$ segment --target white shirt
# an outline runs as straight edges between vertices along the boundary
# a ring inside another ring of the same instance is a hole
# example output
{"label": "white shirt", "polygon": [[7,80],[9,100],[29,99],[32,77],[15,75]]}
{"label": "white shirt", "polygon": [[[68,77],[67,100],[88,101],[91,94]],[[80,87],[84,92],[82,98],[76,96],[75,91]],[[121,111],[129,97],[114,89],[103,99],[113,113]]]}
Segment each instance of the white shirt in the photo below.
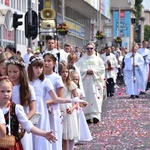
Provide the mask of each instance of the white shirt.
{"label": "white shirt", "polygon": [[33,54],[31,53],[28,54],[28,53],[24,55],[24,59],[23,57],[25,63],[29,64],[29,60],[32,55],[33,57]]}
{"label": "white shirt", "polygon": [[1,108],[0,109],[0,124],[5,124],[5,120],[4,115]]}

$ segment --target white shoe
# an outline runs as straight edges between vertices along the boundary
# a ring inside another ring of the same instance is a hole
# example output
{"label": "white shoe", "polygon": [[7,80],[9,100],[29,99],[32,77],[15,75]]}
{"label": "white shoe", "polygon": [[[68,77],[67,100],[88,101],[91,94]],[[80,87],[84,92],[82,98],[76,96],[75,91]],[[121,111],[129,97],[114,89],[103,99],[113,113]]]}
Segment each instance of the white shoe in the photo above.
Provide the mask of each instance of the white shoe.
{"label": "white shoe", "polygon": [[117,85],[115,85],[114,88],[121,88]]}

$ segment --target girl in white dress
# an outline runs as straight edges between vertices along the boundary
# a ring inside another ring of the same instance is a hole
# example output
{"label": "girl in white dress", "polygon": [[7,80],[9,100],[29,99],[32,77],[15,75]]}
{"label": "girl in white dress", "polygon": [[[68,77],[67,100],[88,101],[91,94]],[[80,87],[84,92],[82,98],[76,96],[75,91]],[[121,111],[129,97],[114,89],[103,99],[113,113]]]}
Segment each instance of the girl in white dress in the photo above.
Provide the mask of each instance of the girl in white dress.
{"label": "girl in white dress", "polygon": [[[13,84],[7,76],[3,76],[1,77],[0,78],[0,107],[3,108],[3,115],[5,115],[5,119],[7,126],[9,125],[9,121],[10,121],[10,124],[9,128],[11,132],[11,135],[15,136],[15,140],[16,140],[14,147],[10,148],[6,148],[6,150],[11,150],[9,149],[18,150],[23,150],[23,148],[21,144],[20,139],[18,136],[19,122],[22,126],[28,133],[31,132],[40,136],[41,136],[45,137],[48,141],[52,142],[56,140],[55,136],[53,136],[52,132],[46,132],[41,130],[34,126],[33,125],[28,119],[24,111],[22,106],[11,101],[12,94],[13,88]],[[1,148],[0,146],[0,150],[3,150],[2,146]],[[9,120],[9,114],[10,116],[10,120]],[[8,136],[8,133],[7,134]]]}
{"label": "girl in white dress", "polygon": [[[54,102],[59,103],[63,103],[80,102],[79,98],[69,99],[63,98],[59,98],[56,94],[54,90],[54,88],[52,84],[48,78],[47,80],[44,76],[43,69],[43,61],[41,58],[33,56],[31,56],[30,61],[30,63],[28,67],[28,77],[31,85],[34,87],[36,95],[36,104],[37,112],[39,112],[41,113],[41,117],[39,121],[37,126],[43,130],[50,128],[49,118],[48,113],[46,102],[46,93],[49,93],[50,96]],[[45,143],[42,138],[38,137],[39,138],[34,137],[34,149],[37,150],[41,150],[46,149],[50,150],[50,145],[49,148],[45,148],[47,147]],[[84,102],[83,100],[82,102]]]}
{"label": "girl in white dress", "polygon": [[[77,114],[76,110],[78,106],[77,102],[76,104],[61,104],[61,109],[63,116],[63,150],[73,150],[74,148],[74,140],[78,140],[79,137],[78,128]],[[66,98],[70,98],[78,96],[76,89],[77,89],[77,85],[72,81],[69,75],[69,68],[66,62],[59,62],[58,72],[62,78],[64,85],[64,89],[63,87],[64,93],[63,91],[65,99]]]}
{"label": "girl in white dress", "polygon": [[[44,62],[44,73],[45,77],[51,81],[54,87],[54,89],[58,97],[63,97],[63,87],[64,85],[61,76],[60,76],[54,72],[54,68],[56,64],[56,58],[53,54],[49,53],[45,53],[43,56]],[[50,121],[50,126],[52,130],[54,135],[56,136],[57,140],[54,144],[53,142],[52,145],[53,150],[62,150],[62,120],[60,108],[59,104],[55,103],[53,103],[48,106],[50,111],[49,115]],[[46,94],[46,99],[51,99],[49,95],[50,94]]]}
{"label": "girl in white dress", "polygon": [[[40,113],[41,115],[39,121],[35,126],[45,131],[47,131],[51,130],[50,127],[49,117],[46,103],[45,98],[46,93],[53,89],[53,85],[52,87],[51,84],[48,80],[44,78],[43,71],[43,63],[42,59],[34,59],[36,58],[35,56],[31,56],[30,59],[30,61],[28,65],[28,76],[30,83],[31,86],[33,86],[35,92],[36,98],[36,112]],[[36,150],[52,150],[52,145],[42,137],[38,137],[35,135],[33,135],[33,149]]]}
{"label": "girl in white dress", "polygon": [[6,134],[6,129],[4,116],[2,110],[0,106],[0,138],[3,138]]}
{"label": "girl in white dress", "polygon": [[[91,141],[92,139],[91,133],[87,124],[86,119],[84,114],[84,110],[82,109],[87,105],[79,104],[79,107],[77,113],[78,117],[79,133],[79,141]],[[71,71],[70,74],[72,80],[77,86],[77,92],[80,99],[84,99],[83,92],[80,88],[80,86],[79,81],[80,81],[78,72],[76,71]]]}
{"label": "girl in white dress", "polygon": [[[6,67],[6,72],[7,74],[13,82],[14,84],[12,96],[12,101],[16,103],[16,104],[20,104],[23,106],[24,110],[27,115],[28,119],[29,119],[34,115],[36,111],[35,100],[36,100],[35,93],[33,87],[29,85],[27,75],[25,68],[25,64],[23,60],[20,56],[15,55],[9,58],[9,59],[5,61]],[[25,133],[25,134],[21,140],[24,150],[33,150],[32,134]]]}

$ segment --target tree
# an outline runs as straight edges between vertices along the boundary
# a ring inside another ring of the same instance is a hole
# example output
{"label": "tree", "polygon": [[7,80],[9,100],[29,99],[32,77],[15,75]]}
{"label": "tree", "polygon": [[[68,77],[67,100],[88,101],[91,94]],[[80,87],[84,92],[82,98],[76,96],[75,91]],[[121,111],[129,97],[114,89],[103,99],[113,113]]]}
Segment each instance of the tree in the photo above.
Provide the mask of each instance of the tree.
{"label": "tree", "polygon": [[144,40],[149,41],[150,35],[150,26],[149,25],[145,25],[144,28]]}
{"label": "tree", "polygon": [[136,22],[137,26],[141,17],[142,4],[140,4],[144,1],[142,0],[135,0],[135,14]]}

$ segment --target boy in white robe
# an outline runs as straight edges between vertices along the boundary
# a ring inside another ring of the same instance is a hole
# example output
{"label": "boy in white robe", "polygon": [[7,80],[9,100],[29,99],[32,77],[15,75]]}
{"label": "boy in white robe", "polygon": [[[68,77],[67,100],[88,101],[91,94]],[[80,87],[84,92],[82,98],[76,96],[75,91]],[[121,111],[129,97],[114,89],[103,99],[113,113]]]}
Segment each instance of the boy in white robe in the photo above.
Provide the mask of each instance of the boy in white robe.
{"label": "boy in white robe", "polygon": [[106,84],[107,88],[107,97],[111,97],[114,96],[114,88],[116,81],[117,76],[116,71],[117,66],[118,68],[118,62],[115,55],[112,53],[111,54],[111,49],[110,47],[106,47],[106,51],[105,53],[101,55],[102,60],[103,59],[105,67],[105,76],[107,80]]}

